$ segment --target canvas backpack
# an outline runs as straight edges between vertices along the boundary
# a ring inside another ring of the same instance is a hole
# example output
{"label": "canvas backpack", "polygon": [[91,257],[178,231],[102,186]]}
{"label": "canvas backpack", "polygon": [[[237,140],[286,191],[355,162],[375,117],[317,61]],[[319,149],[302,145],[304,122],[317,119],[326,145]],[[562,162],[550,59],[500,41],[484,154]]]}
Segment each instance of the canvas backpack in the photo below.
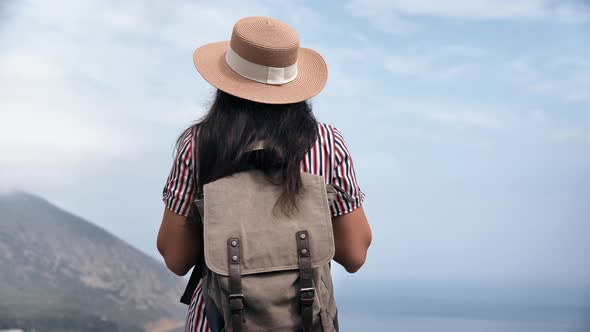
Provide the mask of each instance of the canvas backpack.
{"label": "canvas backpack", "polygon": [[[337,194],[342,194],[347,200],[351,199],[342,189],[326,183],[323,176],[301,172],[303,191],[298,195],[297,210],[290,218],[275,210],[275,204],[282,191],[282,187],[271,183],[262,171],[254,169],[236,173],[206,184],[198,193],[195,202],[202,223],[203,243],[202,265],[200,269],[195,268],[186,291],[180,302],[187,303],[199,277],[204,277],[203,291],[205,302],[207,320],[212,331],[238,332],[247,331],[282,331],[327,332],[338,331],[338,322],[330,269],[330,263],[334,255],[334,240],[329,206]],[[249,150],[264,149],[264,142],[258,141]]]}

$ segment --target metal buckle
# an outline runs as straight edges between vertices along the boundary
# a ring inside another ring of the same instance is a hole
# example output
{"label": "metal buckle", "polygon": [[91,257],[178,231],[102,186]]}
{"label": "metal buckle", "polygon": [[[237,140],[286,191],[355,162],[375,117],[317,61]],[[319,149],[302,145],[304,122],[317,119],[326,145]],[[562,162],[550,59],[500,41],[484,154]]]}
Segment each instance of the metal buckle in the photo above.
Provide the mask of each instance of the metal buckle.
{"label": "metal buckle", "polygon": [[333,188],[337,190],[348,202],[353,203],[355,202],[355,199],[347,192],[341,187],[337,185],[333,184],[330,184]]}
{"label": "metal buckle", "polygon": [[244,295],[242,294],[230,294],[228,300],[230,306],[230,310],[233,312],[239,310],[243,310],[244,306],[243,301],[244,303]]}
{"label": "metal buckle", "polygon": [[313,300],[315,296],[315,288],[313,287],[309,288],[304,288],[300,289],[300,299],[303,300]]}
{"label": "metal buckle", "polygon": [[197,207],[198,207],[203,204],[204,200],[201,196],[200,198],[197,198],[193,200],[193,204]]}

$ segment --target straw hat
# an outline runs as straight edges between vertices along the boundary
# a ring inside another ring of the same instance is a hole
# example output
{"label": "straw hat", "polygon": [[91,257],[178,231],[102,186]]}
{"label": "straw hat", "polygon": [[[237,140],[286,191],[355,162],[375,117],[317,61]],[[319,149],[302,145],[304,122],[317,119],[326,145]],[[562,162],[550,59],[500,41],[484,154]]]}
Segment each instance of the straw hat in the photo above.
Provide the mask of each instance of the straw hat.
{"label": "straw hat", "polygon": [[245,17],[234,24],[231,40],[207,44],[196,49],[193,56],[194,64],[199,72],[210,84],[223,91],[242,98],[258,102],[272,104],[283,104],[303,101],[319,93],[325,85],[327,80],[327,66],[321,55],[311,49],[299,47],[299,40],[297,32],[284,22],[268,17]]}

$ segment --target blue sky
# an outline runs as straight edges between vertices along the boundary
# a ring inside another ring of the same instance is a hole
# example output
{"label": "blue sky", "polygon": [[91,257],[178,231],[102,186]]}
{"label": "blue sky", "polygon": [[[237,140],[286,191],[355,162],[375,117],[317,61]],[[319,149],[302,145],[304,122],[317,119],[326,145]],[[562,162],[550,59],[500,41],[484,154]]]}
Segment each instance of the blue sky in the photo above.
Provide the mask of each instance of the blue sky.
{"label": "blue sky", "polygon": [[229,38],[233,23],[242,16],[267,15],[282,19],[299,31],[302,46],[315,49],[325,56],[330,72],[326,89],[312,101],[317,119],[340,128],[352,153],[360,186],[366,194],[365,210],[375,235],[366,266],[354,277],[337,270],[336,280],[489,280],[581,283],[590,279],[590,222],[590,44],[590,5],[584,1],[500,0],[448,1],[292,1],[204,2],[179,0],[162,2],[128,1],[7,1],[0,3],[0,187],[4,191],[20,188],[42,195],[62,207],[91,220],[160,260],[154,244],[162,213],[161,191],[171,165],[174,140],[184,127],[204,113],[214,92],[194,69],[191,56],[195,46]]}

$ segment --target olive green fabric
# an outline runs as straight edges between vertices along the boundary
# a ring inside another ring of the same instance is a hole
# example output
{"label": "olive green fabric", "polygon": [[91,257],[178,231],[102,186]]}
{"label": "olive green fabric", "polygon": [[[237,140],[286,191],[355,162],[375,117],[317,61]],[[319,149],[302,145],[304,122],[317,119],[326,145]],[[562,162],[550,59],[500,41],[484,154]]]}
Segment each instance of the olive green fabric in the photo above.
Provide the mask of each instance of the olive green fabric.
{"label": "olive green fabric", "polygon": [[315,294],[313,306],[314,323],[312,331],[336,332],[336,310],[329,264],[334,255],[334,241],[329,204],[334,199],[335,191],[330,185],[326,185],[322,176],[301,172],[304,191],[298,197],[298,210],[289,218],[273,208],[283,188],[269,182],[261,171],[250,169],[204,185],[203,214],[203,230],[207,274],[205,278],[205,297],[211,299],[223,315],[227,326],[223,331],[232,332],[230,321],[227,240],[236,237],[240,240],[240,263],[242,290],[244,297],[244,321],[241,331],[301,331],[301,320],[299,300],[299,271],[296,232],[306,230],[309,235],[309,252],[311,253]]}

